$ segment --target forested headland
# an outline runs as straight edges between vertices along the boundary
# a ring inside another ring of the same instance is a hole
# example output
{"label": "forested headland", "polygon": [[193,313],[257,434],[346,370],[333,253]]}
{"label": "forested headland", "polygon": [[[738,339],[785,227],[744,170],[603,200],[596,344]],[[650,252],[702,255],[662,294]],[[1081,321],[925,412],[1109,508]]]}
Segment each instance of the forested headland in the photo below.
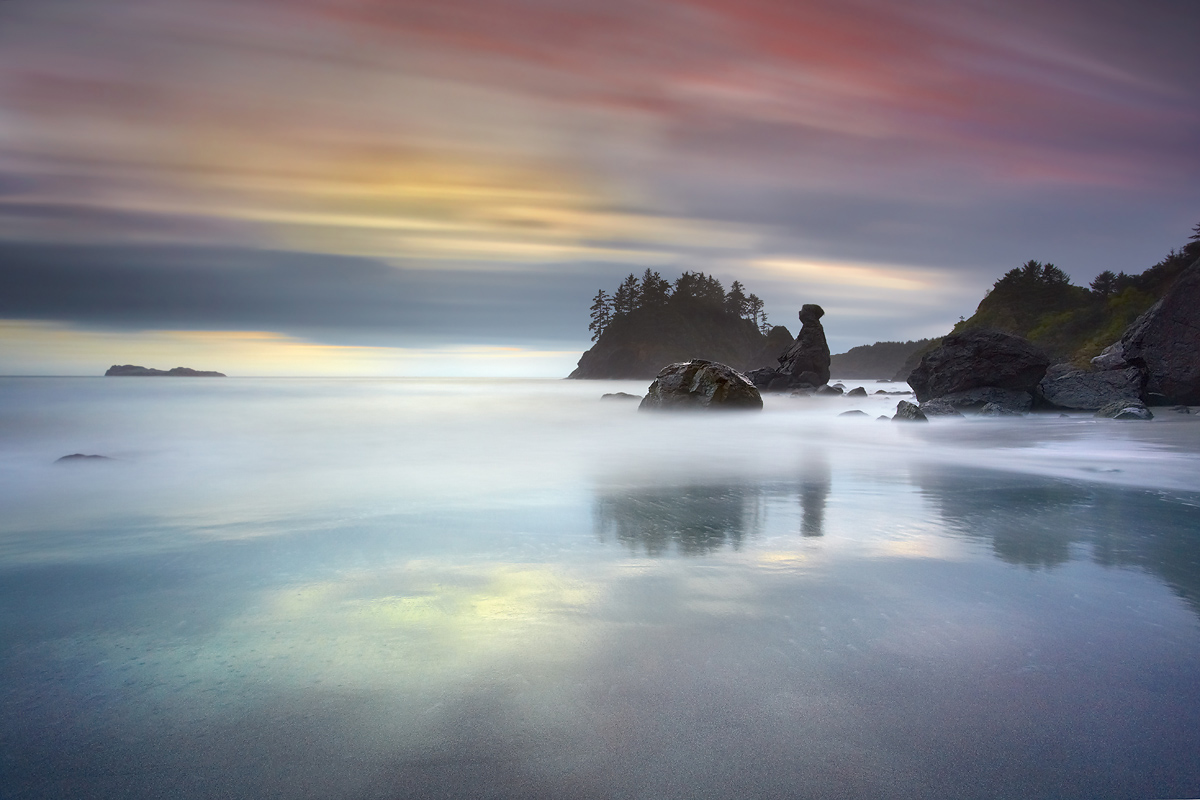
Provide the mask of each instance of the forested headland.
{"label": "forested headland", "polygon": [[640,278],[630,273],[611,294],[601,289],[593,299],[590,312],[593,347],[584,353],[570,378],[612,379],[653,377],[667,364],[697,358],[716,360],[743,371],[773,365],[794,339],[784,326],[771,326],[763,309],[764,302],[735,279],[727,291],[719,279],[701,272],[684,272],[672,283],[648,268]]}
{"label": "forested headland", "polygon": [[1178,275],[1200,258],[1200,224],[1196,224],[1188,242],[1139,274],[1102,272],[1086,287],[1074,285],[1067,274],[1053,264],[1031,260],[998,279],[978,306],[974,314],[954,327],[953,332],[979,328],[995,329],[1024,337],[1043,349],[1055,363],[1071,363],[1086,368],[1092,358],[1120,338],[1125,329],[1162,296]]}

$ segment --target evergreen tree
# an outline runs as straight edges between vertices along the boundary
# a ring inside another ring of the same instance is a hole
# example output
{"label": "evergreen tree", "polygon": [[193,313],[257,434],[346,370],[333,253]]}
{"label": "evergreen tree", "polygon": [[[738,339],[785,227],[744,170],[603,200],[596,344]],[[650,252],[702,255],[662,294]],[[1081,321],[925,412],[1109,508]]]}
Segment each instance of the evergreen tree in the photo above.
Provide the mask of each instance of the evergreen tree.
{"label": "evergreen tree", "polygon": [[611,298],[601,289],[594,299],[590,311],[591,321],[588,328],[593,332],[592,341],[597,341],[610,324],[612,316],[612,305]]}
{"label": "evergreen tree", "polygon": [[739,317],[745,317],[748,311],[747,304],[748,299],[745,294],[744,287],[739,281],[734,280],[729,291],[725,297],[725,308],[727,312],[737,315]]}
{"label": "evergreen tree", "polygon": [[631,273],[619,286],[612,298],[613,312],[614,317],[627,316],[640,306],[641,295],[639,282],[635,275]]}
{"label": "evergreen tree", "polygon": [[747,306],[750,320],[761,329],[765,323],[766,317],[764,310],[764,302],[754,294],[750,294],[747,299]]}
{"label": "evergreen tree", "polygon": [[670,295],[671,285],[657,272],[647,268],[642,277],[639,289],[640,293],[640,306],[650,308],[661,308],[667,305]]}
{"label": "evergreen tree", "polygon": [[1101,297],[1107,297],[1114,293],[1117,276],[1111,270],[1105,270],[1096,276],[1090,285],[1092,291]]}

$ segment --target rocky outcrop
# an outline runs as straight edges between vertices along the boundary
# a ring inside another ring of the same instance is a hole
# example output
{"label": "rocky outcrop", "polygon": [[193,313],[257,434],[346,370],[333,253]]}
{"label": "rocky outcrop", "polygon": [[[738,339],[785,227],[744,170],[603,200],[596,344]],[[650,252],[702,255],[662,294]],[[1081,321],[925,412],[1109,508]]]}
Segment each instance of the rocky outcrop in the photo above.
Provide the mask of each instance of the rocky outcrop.
{"label": "rocky outcrop", "polygon": [[926,354],[918,366],[907,378],[919,402],[984,388],[1004,389],[1032,395],[1048,368],[1049,360],[1041,351],[1025,339],[998,331],[984,330],[970,330],[945,337],[941,346]]}
{"label": "rocky outcrop", "polygon": [[821,387],[827,384],[830,376],[830,351],[820,319],[825,313],[818,304],[804,304],[798,314],[802,327],[793,343],[778,359],[779,367],[754,370],[747,375],[757,387],[769,391],[786,391],[796,389]]}
{"label": "rocky outcrop", "polygon": [[1181,403],[1200,404],[1200,260],[1181,273],[1162,298],[1134,322],[1125,332],[1121,339],[1091,361],[1094,367],[1103,371],[1137,369],[1145,376],[1142,396],[1148,400],[1155,398],[1167,405]]}
{"label": "rocky outcrop", "polygon": [[113,460],[109,457],[101,455],[91,454],[74,453],[56,459],[56,463],[78,463],[83,462],[106,461]]}
{"label": "rocky outcrop", "polygon": [[1076,369],[1068,365],[1057,365],[1049,369],[1037,387],[1037,395],[1042,404],[1050,407],[1080,410],[1096,410],[1112,402],[1139,399],[1142,393],[1144,377],[1139,369],[1132,367],[1096,372]]}
{"label": "rocky outcrop", "polygon": [[696,359],[691,361],[671,364],[661,370],[641,402],[638,410],[761,410],[763,403],[760,393],[748,378],[727,365],[716,362]]}
{"label": "rocky outcrop", "polygon": [[1153,420],[1153,413],[1139,400],[1122,400],[1108,404],[1095,413],[1096,417],[1120,420]]}
{"label": "rocky outcrop", "polygon": [[133,365],[113,365],[106,371],[105,376],[135,377],[166,376],[171,377],[227,377],[223,373],[212,371],[200,371],[183,367],[178,367],[167,370],[162,370]]}

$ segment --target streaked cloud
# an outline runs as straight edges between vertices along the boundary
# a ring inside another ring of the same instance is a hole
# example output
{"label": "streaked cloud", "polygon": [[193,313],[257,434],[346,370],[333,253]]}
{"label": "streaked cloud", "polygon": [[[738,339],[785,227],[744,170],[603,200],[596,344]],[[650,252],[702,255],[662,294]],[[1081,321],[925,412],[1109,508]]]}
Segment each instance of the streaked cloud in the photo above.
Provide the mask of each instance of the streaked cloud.
{"label": "streaked cloud", "polygon": [[[1165,0],[1128,7],[1079,2],[982,4],[869,0],[615,0],[307,0],[301,3],[272,0],[6,0],[0,17],[0,240],[102,246],[76,266],[106,273],[108,248],[148,244],[369,258],[403,272],[456,273],[463,306],[511,303],[521,317],[527,281],[471,283],[467,276],[546,274],[563,308],[543,325],[558,342],[576,341],[587,321],[574,311],[619,271],[702,269],[746,281],[756,273],[778,290],[760,293],[777,318],[804,292],[857,320],[882,319],[904,302],[902,331],[854,323],[854,344],[942,325],[1002,272],[1030,258],[1054,261],[1083,282],[1103,269],[1140,271],[1181,241],[1200,212],[1200,60],[1191,54],[1196,11]],[[213,323],[298,337],[298,330],[262,327],[237,309],[266,303],[261,292],[251,301],[225,296],[211,310]],[[398,299],[407,332],[419,327],[420,313]],[[345,315],[318,313],[327,325],[364,328]],[[287,278],[275,274],[280,305],[294,301]],[[45,320],[43,312],[12,310],[12,300],[1,313]],[[528,342],[524,323],[507,331],[514,342]],[[955,305],[934,317],[932,300]],[[188,327],[164,318],[162,331]]]}

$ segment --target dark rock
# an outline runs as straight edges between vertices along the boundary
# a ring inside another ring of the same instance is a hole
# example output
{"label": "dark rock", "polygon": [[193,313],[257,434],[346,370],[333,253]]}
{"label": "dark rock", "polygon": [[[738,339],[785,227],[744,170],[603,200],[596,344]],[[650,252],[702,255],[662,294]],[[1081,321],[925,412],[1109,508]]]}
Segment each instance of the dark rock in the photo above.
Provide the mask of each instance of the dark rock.
{"label": "dark rock", "polygon": [[843,393],[845,390],[845,385],[839,381],[838,383],[831,384],[831,387],[837,389],[841,390]]}
{"label": "dark rock", "polygon": [[833,396],[841,396],[843,393],[842,389],[835,386],[823,385],[816,389],[816,395]]}
{"label": "dark rock", "polygon": [[789,391],[792,387],[792,381],[788,376],[778,375],[765,387],[767,391],[778,392]]}
{"label": "dark rock", "polygon": [[1181,273],[1162,298],[1136,320],[1125,332],[1120,339],[1092,361],[1093,366],[1102,370],[1138,368],[1145,374],[1144,398],[1151,393],[1164,395],[1172,403],[1200,404],[1200,259]]}
{"label": "dark rock", "polygon": [[928,422],[928,418],[922,411],[920,407],[907,401],[900,401],[897,406],[895,415],[892,420],[899,421],[907,421]]}
{"label": "dark rock", "polygon": [[927,417],[934,416],[955,416],[962,417],[963,415],[954,405],[943,398],[936,398],[920,404],[920,409]]}
{"label": "dark rock", "polygon": [[55,463],[74,463],[99,460],[103,461],[114,460],[109,457],[101,455],[87,455],[79,453],[75,453],[58,458]]}
{"label": "dark rock", "polygon": [[157,376],[180,377],[227,377],[224,373],[213,371],[200,371],[183,367],[177,367],[166,371],[134,365],[113,365],[106,371],[105,376],[133,377],[150,377]]}
{"label": "dark rock", "polygon": [[849,390],[846,394],[847,397],[864,397],[868,395],[864,387],[856,387],[856,388]]}
{"label": "dark rock", "polygon": [[981,416],[1012,416],[1021,417],[1022,413],[1011,408],[997,403],[987,403],[981,408],[979,412]]}
{"label": "dark rock", "polygon": [[1169,410],[1182,414],[1190,414],[1192,413],[1189,406],[1184,405],[1177,405]]}
{"label": "dark rock", "polygon": [[865,417],[867,416],[866,412],[859,410],[856,409],[852,410],[848,410],[837,415],[840,417],[858,417],[860,416]]}
{"label": "dark rock", "polygon": [[993,387],[983,387],[950,393],[936,399],[944,401],[957,409],[964,410],[977,410],[989,404],[994,404],[1021,413],[1032,410],[1033,396],[1027,392]]}
{"label": "dark rock", "polygon": [[1131,367],[1120,370],[1090,372],[1073,368],[1069,365],[1054,365],[1038,385],[1038,396],[1051,407],[1084,410],[1096,410],[1114,401],[1139,399],[1142,391],[1143,375],[1139,369]]}
{"label": "dark rock", "polygon": [[1122,420],[1153,420],[1153,415],[1143,402],[1139,400],[1122,400],[1110,403],[1097,411],[1094,416]]}
{"label": "dark rock", "polygon": [[759,391],[747,377],[726,365],[717,362],[695,359],[691,361],[671,364],[661,370],[641,402],[638,410],[677,410],[704,409],[761,410],[763,403]]}
{"label": "dark rock", "polygon": [[876,418],[876,421],[891,421],[891,418],[890,418],[885,415],[881,415]]}
{"label": "dark rock", "polygon": [[643,397],[623,392],[617,392],[615,393],[606,393],[601,396],[601,401],[624,401],[635,400],[640,401]]}
{"label": "dark rock", "polygon": [[819,305],[805,304],[798,313],[802,326],[794,342],[779,359],[780,366],[779,371],[815,386],[827,384],[830,376],[830,352],[820,319],[825,313]]}
{"label": "dark rock", "polygon": [[945,337],[941,346],[926,354],[907,380],[919,401],[984,387],[1008,389],[1032,394],[1049,367],[1049,359],[1039,349],[1023,338],[993,330],[969,330]]}

